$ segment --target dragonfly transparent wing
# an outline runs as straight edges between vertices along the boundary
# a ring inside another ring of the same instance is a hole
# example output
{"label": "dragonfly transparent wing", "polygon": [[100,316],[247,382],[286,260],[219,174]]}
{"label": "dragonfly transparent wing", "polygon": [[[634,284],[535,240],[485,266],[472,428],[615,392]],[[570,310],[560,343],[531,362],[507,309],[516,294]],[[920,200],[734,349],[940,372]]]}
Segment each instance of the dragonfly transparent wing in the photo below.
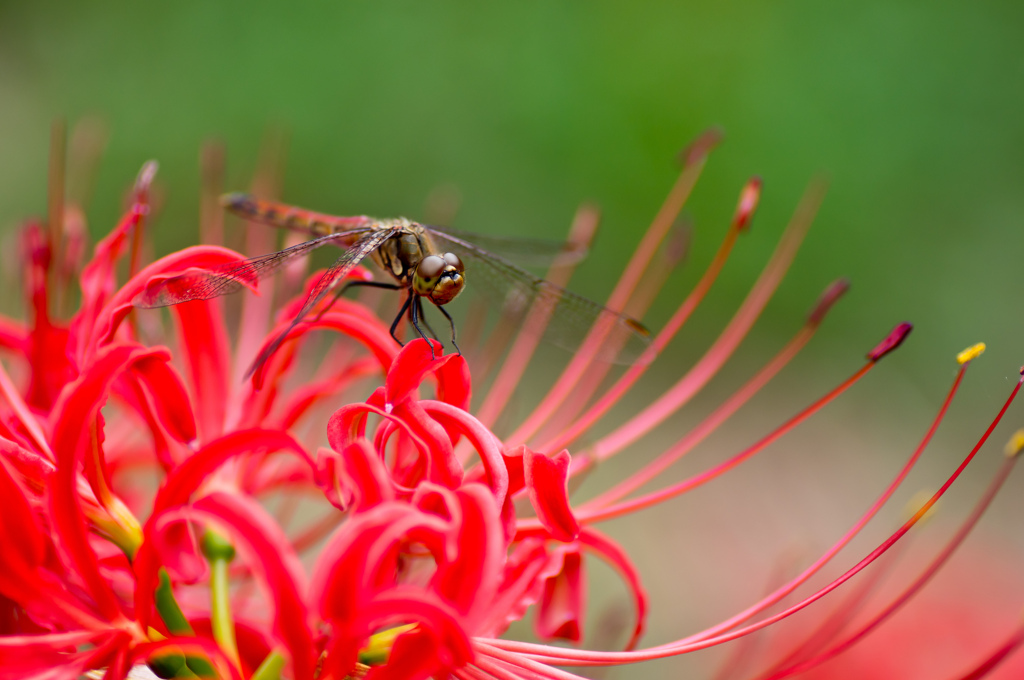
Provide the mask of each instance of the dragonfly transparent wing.
{"label": "dragonfly transparent wing", "polygon": [[638,321],[557,286],[528,272],[500,257],[483,250],[468,240],[431,228],[430,232],[438,248],[450,250],[465,261],[467,286],[481,291],[500,304],[503,313],[527,322],[522,328],[529,334],[533,320],[548,316],[546,326],[536,331],[544,341],[570,351],[578,350],[593,328],[598,344],[596,356],[602,360],[626,364],[634,364],[650,343],[649,333]]}
{"label": "dragonfly transparent wing", "polygon": [[279,347],[291,331],[300,324],[327,295],[332,292],[353,268],[390,238],[402,230],[401,226],[389,228],[378,228],[368,231],[345,252],[321,277],[311,291],[303,305],[288,327],[276,336],[261,352],[251,365],[247,373],[247,377],[257,371]]}
{"label": "dragonfly transparent wing", "polygon": [[527,265],[548,265],[558,258],[565,264],[576,262],[584,258],[588,252],[586,246],[565,241],[556,241],[543,239],[493,236],[466,232],[445,227],[436,227],[424,225],[431,233],[449,236],[453,242],[471,244],[486,252],[507,260]]}
{"label": "dragonfly transparent wing", "polygon": [[[194,300],[205,300],[237,292],[261,279],[268,277],[296,258],[304,255],[328,243],[346,243],[359,236],[361,232],[349,232],[342,234],[331,234],[310,240],[280,251],[256,257],[237,264],[204,270],[194,270],[169,278],[139,294],[132,302],[137,307],[150,308],[168,306]],[[375,230],[361,230],[363,236],[357,243],[375,233]]]}

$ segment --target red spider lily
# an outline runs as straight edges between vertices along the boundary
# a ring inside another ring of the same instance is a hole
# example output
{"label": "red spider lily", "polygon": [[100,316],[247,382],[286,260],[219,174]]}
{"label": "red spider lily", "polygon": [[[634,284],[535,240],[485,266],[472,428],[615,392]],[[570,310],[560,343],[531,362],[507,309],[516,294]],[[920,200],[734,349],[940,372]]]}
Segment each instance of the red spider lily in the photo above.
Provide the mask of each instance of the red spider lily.
{"label": "red spider lily", "polygon": [[[779,678],[831,667],[922,590],[973,528],[1009,473],[1024,438],[1013,442],[1006,462],[969,516],[930,565],[888,603],[868,611],[863,596],[886,567],[877,560],[894,549],[946,491],[986,442],[1021,387],[1019,382],[994,420],[942,487],[896,532],[826,585],[808,585],[889,501],[930,442],[980,345],[958,356],[961,368],[934,421],[899,473],[847,532],[802,571],[747,608],[708,628],[659,646],[640,648],[650,601],[630,556],[596,524],[645,509],[705,485],[767,448],[861,380],[906,339],[911,325],[898,324],[852,376],[747,448],[683,482],[660,484],[658,475],[715,431],[780,371],[811,338],[847,285],[841,281],[828,287],[792,340],[718,408],[635,473],[581,504],[570,500],[570,481],[633,444],[692,400],[735,352],[786,273],[821,196],[812,189],[756,284],[717,341],[674,385],[605,435],[580,443],[639,380],[705,297],[757,206],[761,182],[747,184],[724,242],[706,273],[654,340],[646,356],[605,387],[608,367],[594,359],[605,340],[597,327],[536,407],[507,437],[493,429],[530,359],[546,313],[539,309],[527,319],[476,410],[471,407],[470,362],[419,339],[398,349],[386,326],[366,304],[343,300],[294,331],[251,384],[236,380],[254,354],[291,321],[305,295],[284,303],[272,324],[273,295],[246,296],[236,339],[232,340],[222,301],[195,301],[172,307],[174,330],[165,334],[158,313],[133,310],[135,296],[173,277],[243,259],[239,253],[214,245],[188,248],[144,266],[131,263],[126,283],[116,284],[117,263],[137,246],[147,215],[155,165],[147,165],[136,182],[130,209],[79,271],[66,230],[29,224],[24,237],[29,324],[0,318],[0,344],[19,371],[0,371],[0,538],[7,549],[0,576],[0,677],[76,678],[95,670],[117,680],[148,665],[168,677],[205,676],[271,678],[576,678],[563,667],[623,665],[683,654],[747,638],[826,598],[840,603],[810,632],[778,644],[764,659],[743,647],[723,674],[745,667],[756,677]],[[634,612],[624,651],[597,651],[506,640],[507,627],[532,609],[538,638],[580,643],[584,638],[588,569],[593,558],[608,562],[629,588]],[[685,154],[683,172],[606,304],[642,316],[668,269],[655,258],[717,138],[707,134]],[[1023,629],[1009,631],[963,673],[976,678],[996,667],[1024,641]],[[300,348],[320,328],[345,337],[313,368]],[[65,321],[52,311],[72,296],[62,285],[78,278],[80,307]],[[297,501],[316,505],[317,518],[291,530]],[[139,468],[158,475],[154,493],[138,487]],[[483,366],[502,356],[496,339],[480,353]],[[592,228],[592,213],[583,212],[575,236]]]}

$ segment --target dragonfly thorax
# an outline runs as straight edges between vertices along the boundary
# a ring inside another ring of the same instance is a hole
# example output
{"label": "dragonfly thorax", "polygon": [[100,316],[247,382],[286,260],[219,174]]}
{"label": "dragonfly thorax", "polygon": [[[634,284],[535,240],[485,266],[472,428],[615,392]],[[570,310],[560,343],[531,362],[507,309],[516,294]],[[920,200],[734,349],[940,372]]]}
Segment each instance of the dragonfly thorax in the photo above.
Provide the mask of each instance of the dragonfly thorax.
{"label": "dragonfly thorax", "polygon": [[465,286],[464,267],[462,262],[454,253],[446,253],[442,255],[429,255],[421,259],[413,274],[412,281],[413,290],[416,294],[426,297],[439,306],[446,304],[455,299]]}

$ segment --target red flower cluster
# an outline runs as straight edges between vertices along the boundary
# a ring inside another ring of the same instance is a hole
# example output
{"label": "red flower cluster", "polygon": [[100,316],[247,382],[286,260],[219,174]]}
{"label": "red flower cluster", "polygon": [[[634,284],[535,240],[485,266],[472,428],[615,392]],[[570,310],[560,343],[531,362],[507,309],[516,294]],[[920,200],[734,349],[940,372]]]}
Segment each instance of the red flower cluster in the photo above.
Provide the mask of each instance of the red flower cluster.
{"label": "red flower cluster", "polygon": [[[115,281],[118,262],[138,245],[155,166],[147,165],[136,182],[132,206],[80,269],[71,230],[28,224],[23,238],[30,322],[0,319],[0,345],[18,370],[0,370],[0,520],[0,677],[74,678],[93,671],[116,680],[150,667],[163,677],[295,678],[577,678],[559,667],[627,664],[705,649],[754,633],[810,605],[853,578],[906,534],[948,488],[988,438],[1019,388],[945,485],[903,526],[839,578],[795,601],[785,599],[810,580],[861,530],[896,490],[928,444],[979,345],[960,357],[961,370],[935,421],[898,475],[851,529],[804,571],[743,611],[711,628],[661,646],[638,649],[649,604],[637,569],[623,550],[594,524],[654,505],[705,484],[761,451],[857,382],[908,336],[910,324],[901,324],[876,347],[853,376],[754,444],[691,479],[633,495],[720,426],[787,364],[811,337],[847,284],[839,281],[825,292],[794,339],[732,396],[646,467],[580,505],[569,501],[569,479],[631,445],[690,401],[737,349],[789,267],[816,207],[818,192],[811,192],[747,299],[709,351],[665,393],[586,447],[578,443],[634,385],[703,299],[756,208],[761,184],[753,179],[744,190],[727,238],[704,276],[642,358],[606,388],[607,366],[594,360],[605,348],[595,328],[548,394],[513,434],[500,439],[491,429],[531,358],[544,310],[527,320],[473,416],[468,361],[418,339],[400,350],[375,312],[361,303],[342,300],[294,331],[257,377],[261,388],[236,380],[263,343],[288,325],[305,296],[287,302],[270,328],[272,295],[247,296],[234,342],[220,300],[190,302],[171,308],[175,330],[165,334],[158,313],[136,311],[131,301],[168,277],[242,260],[240,254],[215,245],[186,248]],[[598,652],[511,641],[500,637],[532,607],[537,637],[581,642],[586,600],[586,559],[602,558],[620,574],[632,594],[635,615],[625,652]],[[839,613],[843,625],[777,651],[757,677],[787,677],[818,666],[867,635],[924,585],[972,528],[1010,470],[1012,455],[950,545],[896,600],[851,625],[862,603],[850,601]],[[668,270],[653,259],[698,176],[714,139],[707,135],[688,151],[681,176],[607,304],[642,315]],[[297,350],[319,328],[346,335],[316,368]],[[68,322],[53,317],[54,297],[70,299],[63,285],[77,277],[82,301]],[[977,664],[977,678],[1024,642],[1019,629]],[[297,531],[286,530],[299,502],[318,503],[319,518]],[[381,379],[365,401],[346,403],[341,396]],[[146,491],[146,470],[156,470],[156,491]],[[577,230],[593,226],[585,212]]]}

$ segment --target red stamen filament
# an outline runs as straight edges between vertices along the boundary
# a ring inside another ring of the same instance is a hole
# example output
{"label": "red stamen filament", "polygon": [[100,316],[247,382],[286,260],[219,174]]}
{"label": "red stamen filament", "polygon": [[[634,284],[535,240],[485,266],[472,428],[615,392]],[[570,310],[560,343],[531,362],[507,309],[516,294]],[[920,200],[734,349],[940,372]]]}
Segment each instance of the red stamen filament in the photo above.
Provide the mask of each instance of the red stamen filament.
{"label": "red stamen filament", "polygon": [[595,444],[592,451],[600,458],[606,458],[622,450],[649,432],[687,403],[712,379],[733,354],[759,317],[787,271],[808,230],[823,196],[823,186],[816,184],[809,189],[769,262],[734,316],[718,338],[704,355],[676,384],[634,417]]}
{"label": "red stamen filament", "polygon": [[667,657],[696,651],[739,638],[767,627],[805,608],[838,588],[885,553],[917,523],[945,493],[956,480],[986,442],[1019,392],[1024,381],[1022,377],[982,436],[960,464],[939,489],[913,516],[869,554],[834,581],[796,604],[774,615],[750,625],[725,634],[709,637],[707,631],[663,645],[633,652],[604,652],[564,649],[543,645],[494,639],[487,641],[487,648],[495,650],[499,649],[524,655],[529,658],[562,665],[612,665]]}
{"label": "red stamen filament", "polygon": [[825,652],[801,663],[791,666],[769,676],[768,680],[787,677],[819,665],[843,652],[865,637],[893,614],[923,588],[948,560],[976,525],[1008,477],[1018,456],[1012,456],[1005,460],[974,509],[948,543],[932,562],[909,587],[859,630]]}
{"label": "red stamen filament", "polygon": [[[688,436],[639,473],[585,505],[576,515],[579,520],[585,522],[596,522],[648,507],[682,494],[713,480],[761,451],[801,424],[856,383],[874,367],[875,362],[869,362],[838,386],[756,443],[716,466],[700,474],[661,490],[627,501],[613,505],[605,505],[610,501],[620,498],[647,481],[690,449],[700,439],[710,433],[709,427],[713,424],[717,426],[718,412],[714,413],[692,433],[695,437]],[[747,386],[756,387],[756,378]],[[729,401],[720,410],[730,406]],[[742,391],[736,395],[742,397]]]}
{"label": "red stamen filament", "polygon": [[[641,277],[689,196],[701,173],[708,153],[718,138],[707,134],[695,142],[693,151],[688,154],[683,169],[665,201],[634,253],[623,274],[608,300],[606,306],[613,311],[623,309]],[[508,440],[513,441],[526,441],[538,431],[571,393],[579,381],[585,374],[608,330],[597,325],[560,376],[551,390]]]}
{"label": "red stamen filament", "polygon": [[[585,506],[602,507],[622,498],[639,488],[690,451],[725,422],[760,390],[799,353],[816,332],[824,315],[817,306],[802,329],[785,345],[783,349],[743,386],[674,446],[635,474],[589,502]],[[582,471],[583,467],[599,458],[599,454],[588,455],[585,451],[578,470],[573,472]],[[837,295],[826,295],[828,305],[834,302]],[[830,287],[829,292],[842,286],[841,282]]]}
{"label": "red stamen filament", "polygon": [[558,450],[569,445],[596,423],[603,415],[627,393],[688,320],[706,296],[717,279],[734,247],[742,227],[747,222],[734,219],[723,241],[708,267],[696,285],[667,323],[657,335],[640,359],[626,371],[604,395],[580,417],[545,446],[543,450]]}

